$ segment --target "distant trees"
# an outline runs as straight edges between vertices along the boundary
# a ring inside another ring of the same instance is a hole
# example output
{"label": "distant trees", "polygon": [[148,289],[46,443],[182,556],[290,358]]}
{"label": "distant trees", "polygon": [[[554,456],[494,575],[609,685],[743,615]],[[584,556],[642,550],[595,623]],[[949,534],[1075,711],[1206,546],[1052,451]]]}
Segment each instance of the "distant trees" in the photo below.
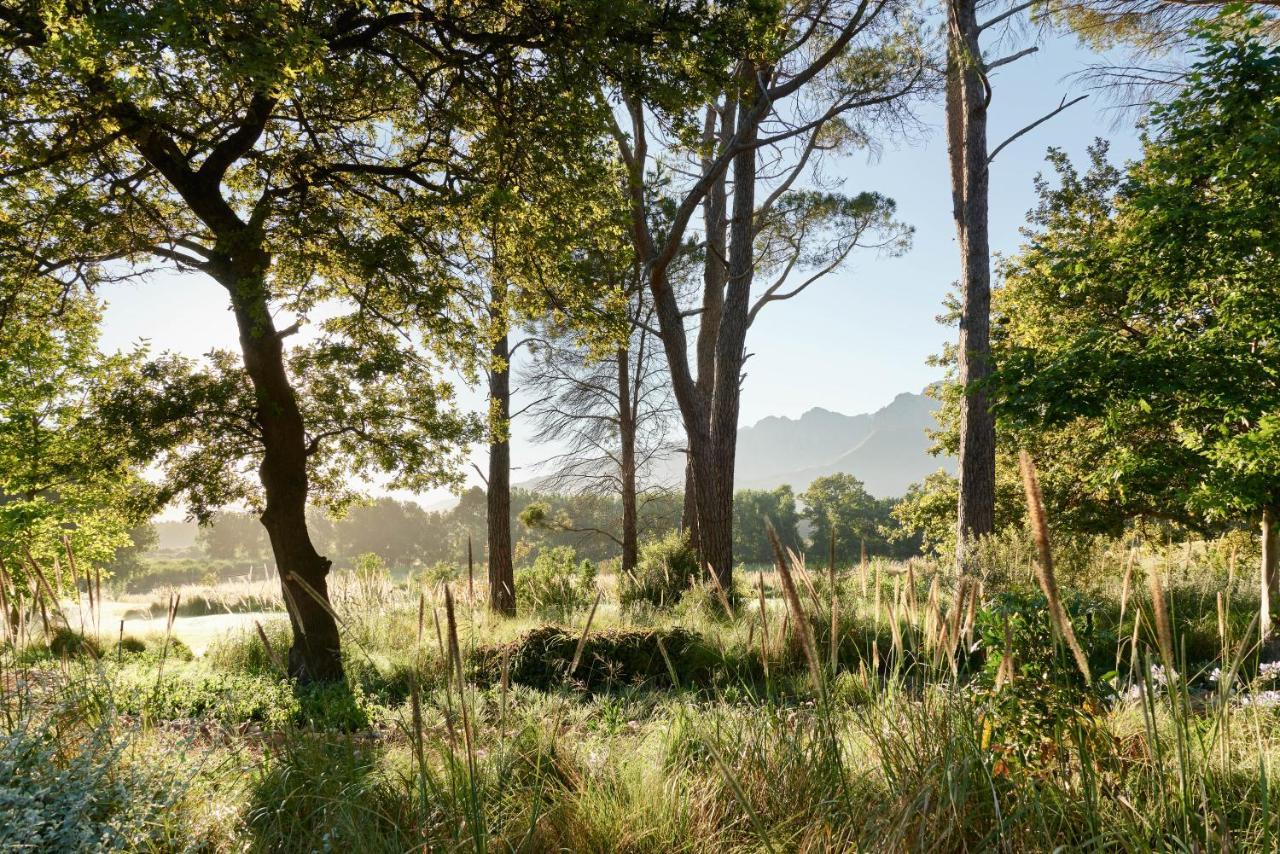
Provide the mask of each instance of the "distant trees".
{"label": "distant trees", "polygon": [[741,562],[757,564],[772,564],[775,558],[767,531],[767,524],[771,523],[784,547],[803,552],[804,543],[798,528],[800,517],[797,509],[795,493],[788,484],[769,490],[737,490],[734,495],[734,556]]}
{"label": "distant trees", "polygon": [[857,562],[864,552],[869,556],[895,556],[910,554],[916,550],[910,538],[890,542],[891,529],[897,526],[892,511],[898,499],[878,499],[868,493],[860,480],[848,473],[838,473],[815,479],[799,497],[804,507],[802,518],[809,523],[810,556],[812,560],[824,562],[828,559],[833,531],[838,562]]}

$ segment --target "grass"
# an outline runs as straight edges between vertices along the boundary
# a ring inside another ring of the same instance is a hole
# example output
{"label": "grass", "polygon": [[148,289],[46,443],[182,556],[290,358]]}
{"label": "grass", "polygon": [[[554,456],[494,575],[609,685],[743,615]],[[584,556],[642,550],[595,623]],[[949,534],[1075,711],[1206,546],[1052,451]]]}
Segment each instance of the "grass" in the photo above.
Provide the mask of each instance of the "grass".
{"label": "grass", "polygon": [[[1074,654],[1057,641],[1048,606],[1025,566],[1001,580],[1001,596],[984,590],[955,603],[947,574],[923,562],[845,568],[834,579],[790,565],[790,589],[777,572],[751,573],[730,609],[702,590],[686,607],[623,610],[606,597],[584,637],[585,610],[550,628],[535,613],[500,621],[484,612],[485,591],[451,604],[424,586],[334,579],[350,688],[299,689],[279,671],[288,628],[280,619],[234,633],[191,660],[163,635],[123,645],[106,636],[52,653],[39,633],[0,654],[3,729],[33,760],[0,766],[0,812],[19,802],[31,827],[66,829],[54,819],[77,803],[86,822],[127,850],[292,851],[521,850],[711,851],[1276,849],[1280,706],[1269,706],[1273,677],[1254,641],[1256,597],[1244,578],[1223,579],[1209,562],[1170,573],[1161,557],[1140,558],[1127,587],[1108,564],[1091,583],[1062,582],[1059,601],[1094,678],[1086,685]],[[1138,575],[1169,575],[1161,610]],[[1169,642],[1158,641],[1165,610]]]}

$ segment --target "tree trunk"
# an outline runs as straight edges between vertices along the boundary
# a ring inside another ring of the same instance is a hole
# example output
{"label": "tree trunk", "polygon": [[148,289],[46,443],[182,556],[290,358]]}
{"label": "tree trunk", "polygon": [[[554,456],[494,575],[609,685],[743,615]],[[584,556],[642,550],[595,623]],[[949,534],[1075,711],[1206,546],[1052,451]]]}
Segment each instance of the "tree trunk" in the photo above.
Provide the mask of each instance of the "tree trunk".
{"label": "tree trunk", "polygon": [[[754,221],[757,162],[756,142],[759,112],[753,98],[738,101],[736,126],[744,147],[732,160],[733,180],[732,217],[729,224],[729,248],[724,293],[715,343],[713,385],[710,398],[710,422],[708,455],[694,471],[699,481],[699,530],[703,561],[726,591],[733,591],[733,497],[742,370],[755,262]],[[751,61],[742,61],[740,72],[744,91],[754,91],[757,84],[757,66]]]}
{"label": "tree trunk", "polygon": [[258,422],[262,433],[263,457],[259,470],[266,503],[260,519],[266,528],[281,582],[293,632],[293,641],[288,656],[288,674],[302,682],[342,680],[343,676],[338,628],[329,603],[326,579],[331,562],[317,553],[309,536],[306,518],[308,487],[307,462],[308,450],[303,420],[284,363],[283,343],[270,314],[265,277],[270,258],[264,251],[233,261],[227,275],[219,277],[231,296],[246,371],[254,387]]}
{"label": "tree trunk", "polygon": [[990,261],[988,231],[987,93],[982,73],[975,0],[948,0],[948,31],[947,126],[952,179],[953,211],[961,254],[961,278],[962,300],[958,349],[958,380],[965,389],[960,405],[959,494],[957,513],[957,562],[963,572],[971,566],[975,540],[994,531],[995,475],[995,427],[986,394],[979,384],[990,375]]}
{"label": "tree trunk", "polygon": [[[703,422],[700,426],[707,434],[711,434],[712,402],[715,393],[717,346],[724,306],[724,298],[728,275],[727,170],[711,183],[703,203],[703,217],[706,240],[703,274],[703,291],[698,332],[695,345],[697,414]],[[708,106],[704,140],[708,153],[702,160],[703,174],[710,174],[714,158],[710,151],[723,151],[733,135],[736,119],[736,101],[727,97],[724,106]],[[693,453],[691,448],[686,469],[685,496],[683,513],[685,526],[691,535],[690,540],[704,567],[713,563],[709,555],[705,554],[698,526],[698,511],[697,474],[692,461]]]}
{"label": "tree trunk", "polygon": [[1261,526],[1261,544],[1262,550],[1260,580],[1260,628],[1261,636],[1264,641],[1269,637],[1271,630],[1271,604],[1277,592],[1278,575],[1277,570],[1280,559],[1280,532],[1277,528],[1277,509],[1271,504],[1263,507]]}
{"label": "tree trunk", "polygon": [[492,423],[486,496],[487,507],[488,568],[490,591],[490,609],[495,613],[514,617],[516,607],[510,521],[510,447],[509,442],[510,408],[509,337],[504,319],[497,318],[502,325],[502,333],[492,344],[489,378]]}
{"label": "tree trunk", "polygon": [[623,345],[617,352],[619,422],[620,442],[620,471],[622,514],[622,548],[621,571],[625,573],[632,572],[636,566],[638,554],[638,526],[636,468],[636,449],[637,415],[633,406],[629,349]]}

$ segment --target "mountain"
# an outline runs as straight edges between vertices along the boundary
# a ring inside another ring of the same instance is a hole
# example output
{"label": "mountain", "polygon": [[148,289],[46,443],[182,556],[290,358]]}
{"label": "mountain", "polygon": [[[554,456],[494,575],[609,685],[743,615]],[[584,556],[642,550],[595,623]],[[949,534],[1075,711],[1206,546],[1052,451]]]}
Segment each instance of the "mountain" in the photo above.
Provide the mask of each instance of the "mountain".
{"label": "mountain", "polygon": [[932,456],[927,452],[932,443],[925,431],[937,428],[934,416],[939,403],[923,394],[902,393],[884,408],[872,413],[849,416],[814,407],[797,419],[774,416],[739,430],[735,488],[765,489],[788,483],[799,493],[818,477],[840,472],[849,473],[862,480],[870,493],[878,497],[900,497],[910,485],[941,468],[954,473],[954,460]]}

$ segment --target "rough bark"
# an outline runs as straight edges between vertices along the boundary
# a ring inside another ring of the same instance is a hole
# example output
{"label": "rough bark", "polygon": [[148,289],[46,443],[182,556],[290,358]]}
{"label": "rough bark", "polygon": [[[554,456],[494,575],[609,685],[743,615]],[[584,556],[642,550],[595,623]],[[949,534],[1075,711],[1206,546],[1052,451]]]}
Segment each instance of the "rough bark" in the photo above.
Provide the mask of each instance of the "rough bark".
{"label": "rough bark", "polygon": [[304,424],[284,363],[283,341],[271,318],[265,278],[270,259],[264,251],[244,251],[226,263],[228,268],[219,278],[230,294],[246,371],[254,388],[263,446],[260,474],[266,504],[260,518],[268,534],[288,609],[294,639],[288,655],[288,674],[302,682],[342,680],[343,676],[338,628],[329,603],[326,579],[331,562],[317,553],[309,536],[305,515],[308,492],[307,460],[308,452]]}
{"label": "rough bark", "polygon": [[492,421],[486,496],[487,506],[488,576],[490,588],[490,609],[495,613],[511,616],[515,614],[516,606],[510,523],[510,448],[509,439],[510,405],[509,336],[502,322],[502,334],[496,337],[491,349],[491,366],[489,372],[489,385]]}
{"label": "rough bark", "polygon": [[1260,626],[1261,636],[1265,641],[1271,633],[1271,604],[1277,593],[1277,583],[1280,579],[1280,573],[1276,572],[1280,564],[1280,531],[1277,527],[1279,509],[1271,505],[1266,505],[1263,510],[1261,524],[1261,544],[1262,548],[1260,574]]}
{"label": "rough bark", "polygon": [[[733,191],[727,264],[723,276],[723,297],[714,344],[713,377],[710,398],[709,446],[702,465],[694,471],[699,481],[699,528],[703,562],[715,575],[725,590],[732,590],[733,553],[732,548],[733,513],[732,509],[742,369],[754,270],[754,222],[757,155],[755,147],[759,116],[753,99],[744,99],[735,106],[738,112],[736,124],[743,147],[732,160]],[[757,66],[745,60],[739,69],[745,90],[749,92],[757,79]],[[718,280],[711,283],[717,290],[721,287]]]}
{"label": "rough bark", "polygon": [[989,96],[982,68],[975,0],[948,0],[948,30],[947,129],[952,179],[953,209],[961,255],[961,312],[959,326],[957,378],[965,391],[960,403],[959,446],[959,498],[957,512],[957,563],[963,571],[972,563],[974,542],[994,530],[995,464],[995,427],[987,396],[980,384],[990,375],[990,257],[988,227],[988,189],[987,110]]}
{"label": "rough bark", "polygon": [[630,373],[630,353],[626,346],[619,348],[617,352],[619,430],[620,436],[620,472],[622,512],[622,546],[621,569],[623,573],[632,572],[637,564],[638,552],[638,524],[636,448],[637,416],[632,396],[632,385]]}

